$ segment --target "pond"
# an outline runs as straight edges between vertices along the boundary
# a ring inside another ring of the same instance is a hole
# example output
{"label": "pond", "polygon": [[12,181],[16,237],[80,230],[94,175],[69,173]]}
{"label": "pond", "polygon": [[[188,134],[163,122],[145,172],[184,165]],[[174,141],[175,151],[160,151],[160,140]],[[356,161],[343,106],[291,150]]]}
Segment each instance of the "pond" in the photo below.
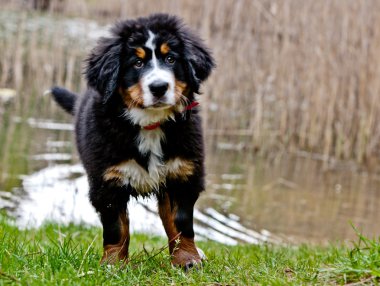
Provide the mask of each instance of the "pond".
{"label": "pond", "polygon": [[[380,234],[379,220],[380,214],[380,176],[365,172],[353,163],[330,160],[317,155],[301,152],[270,154],[259,156],[244,136],[215,135],[205,129],[207,163],[207,188],[197,203],[194,216],[196,235],[200,238],[215,240],[226,244],[272,242],[278,243],[285,242],[298,243],[302,242],[325,243],[333,241],[354,239],[356,235],[353,227],[371,237]],[[71,118],[65,115],[49,98],[42,96],[43,91],[53,82],[60,82],[70,88],[79,89],[85,87],[80,72],[80,63],[91,42],[104,33],[96,23],[62,19],[53,23],[63,32],[60,36],[51,34],[49,18],[27,18],[0,14],[1,38],[8,37],[16,41],[25,36],[25,44],[39,47],[24,55],[30,73],[17,88],[17,92],[13,99],[0,102],[0,208],[15,218],[19,227],[37,227],[46,221],[55,221],[59,223],[81,223],[99,226],[99,220],[87,197],[88,189],[87,180],[77,155],[73,141]],[[156,202],[151,199],[130,202],[131,231],[165,234],[157,215]],[[75,44],[73,40],[84,31],[93,31],[85,44],[80,40],[74,54],[67,54],[65,47]],[[49,40],[63,37],[58,50],[54,49],[55,41],[30,40],[39,33],[41,28]],[[9,45],[2,43],[6,55],[12,53],[12,41]],[[39,70],[40,62],[35,59],[46,61]],[[60,64],[66,61],[70,63],[60,68]],[[70,77],[72,70],[76,71],[74,78]],[[46,55],[52,48],[55,52],[51,54]],[[20,28],[26,31],[20,36]]]}
{"label": "pond", "polygon": [[[380,232],[380,227],[378,223],[380,198],[379,193],[380,181],[379,177],[360,172],[351,165],[338,162],[330,162],[328,167],[324,166],[324,161],[300,154],[284,155],[269,159],[257,158],[249,151],[234,144],[228,147],[228,142],[220,138],[218,143],[207,151],[207,190],[200,196],[195,213],[195,228],[197,236],[229,244],[242,243],[256,243],[264,241],[283,242],[308,242],[325,243],[329,241],[354,239],[355,232],[351,224],[367,235],[374,236]],[[34,143],[29,154],[22,154],[23,159],[28,161],[28,172],[10,175],[2,174],[5,179],[0,186],[0,207],[16,218],[20,227],[37,227],[47,220],[63,223],[83,223],[91,225],[100,225],[97,215],[87,199],[88,186],[84,171],[78,160],[73,143],[71,123],[31,118],[24,120],[14,116],[10,122],[27,134],[33,134],[27,139]],[[156,201],[145,199],[137,202],[133,200],[129,206],[132,231],[164,234],[156,209]]]}

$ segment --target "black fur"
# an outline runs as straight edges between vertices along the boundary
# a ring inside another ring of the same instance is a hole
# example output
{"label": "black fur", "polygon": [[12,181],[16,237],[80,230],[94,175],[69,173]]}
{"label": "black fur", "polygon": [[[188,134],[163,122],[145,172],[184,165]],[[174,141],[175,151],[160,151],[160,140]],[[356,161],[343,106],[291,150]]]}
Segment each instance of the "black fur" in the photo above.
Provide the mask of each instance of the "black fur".
{"label": "black fur", "polygon": [[95,89],[104,97],[103,100],[107,101],[115,91],[120,83],[120,75],[122,60],[131,55],[127,48],[141,43],[147,38],[147,30],[157,33],[174,41],[178,41],[182,51],[181,59],[186,65],[186,70],[187,76],[192,86],[192,92],[199,93],[199,84],[207,78],[215,66],[215,63],[209,51],[204,45],[202,41],[186,27],[180,19],[166,14],[157,14],[150,17],[118,22],[111,30],[112,37],[100,39],[99,43],[86,60],[87,66],[85,73],[89,86]]}
{"label": "black fur", "polygon": [[78,101],[73,93],[57,87],[52,90],[55,100],[68,112],[75,115],[75,128],[77,147],[82,161],[87,173],[90,187],[90,200],[100,215],[104,230],[104,245],[115,244],[119,238],[120,225],[117,215],[125,209],[130,196],[149,195],[155,194],[160,201],[166,194],[169,196],[172,210],[176,209],[175,226],[184,237],[193,238],[193,209],[200,192],[204,190],[204,157],[201,121],[198,108],[193,109],[186,114],[175,112],[176,121],[167,120],[160,125],[166,139],[161,142],[163,154],[162,162],[179,157],[192,162],[194,166],[193,174],[186,181],[167,178],[166,185],[161,185],[159,191],[142,194],[129,185],[121,186],[112,181],[105,181],[104,172],[110,167],[132,159],[147,170],[150,153],[140,154],[136,140],[142,127],[135,124],[123,116],[126,107],[119,92],[120,87],[127,88],[138,81],[140,76],[139,72],[131,67],[134,57],[134,48],[147,41],[148,30],[157,35],[159,41],[166,41],[176,50],[172,53],[178,60],[172,68],[176,78],[187,84],[186,96],[189,102],[194,101],[194,93],[198,93],[200,83],[206,79],[215,65],[212,56],[201,40],[186,28],[179,18],[163,14],[159,14],[148,17],[119,22],[111,29],[111,37],[101,39],[87,58],[85,73],[89,88]]}
{"label": "black fur", "polygon": [[52,87],[51,92],[55,101],[66,111],[71,114],[74,115],[74,107],[77,99],[77,95],[63,88],[59,87]]}

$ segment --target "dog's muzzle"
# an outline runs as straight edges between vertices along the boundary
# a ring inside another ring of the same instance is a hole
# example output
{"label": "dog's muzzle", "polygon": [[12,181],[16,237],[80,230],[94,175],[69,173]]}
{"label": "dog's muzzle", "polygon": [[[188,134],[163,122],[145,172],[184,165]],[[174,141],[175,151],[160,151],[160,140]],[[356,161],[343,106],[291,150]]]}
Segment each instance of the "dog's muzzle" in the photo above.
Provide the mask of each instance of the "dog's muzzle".
{"label": "dog's muzzle", "polygon": [[164,96],[168,89],[169,85],[169,83],[162,81],[156,81],[149,85],[149,89],[155,99],[158,100]]}

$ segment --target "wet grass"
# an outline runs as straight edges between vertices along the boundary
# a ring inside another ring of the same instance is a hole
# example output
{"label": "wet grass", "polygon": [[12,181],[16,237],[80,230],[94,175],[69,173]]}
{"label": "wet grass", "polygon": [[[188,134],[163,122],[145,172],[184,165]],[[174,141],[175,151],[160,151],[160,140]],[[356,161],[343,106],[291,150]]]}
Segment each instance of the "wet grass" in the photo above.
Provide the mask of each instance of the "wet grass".
{"label": "wet grass", "polygon": [[12,222],[2,217],[0,232],[0,285],[10,284],[33,285],[175,285],[334,285],[343,285],[353,283],[378,285],[380,276],[380,244],[378,240],[371,240],[360,235],[358,241],[352,246],[335,246],[323,247],[302,245],[302,246],[249,245],[227,246],[212,242],[199,242],[199,246],[204,249],[208,257],[202,268],[185,273],[180,269],[171,268],[164,238],[133,234],[130,247],[131,261],[126,267],[116,267],[99,266],[101,251],[101,229],[81,226],[61,226],[54,224],[48,224],[38,230],[18,230]]}

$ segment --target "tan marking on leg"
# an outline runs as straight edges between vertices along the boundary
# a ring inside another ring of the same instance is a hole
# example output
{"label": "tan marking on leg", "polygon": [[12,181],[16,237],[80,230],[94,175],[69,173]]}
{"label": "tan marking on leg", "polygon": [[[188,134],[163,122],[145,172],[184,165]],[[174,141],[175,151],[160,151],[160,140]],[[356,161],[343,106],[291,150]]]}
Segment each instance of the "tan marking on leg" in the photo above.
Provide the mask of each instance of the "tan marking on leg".
{"label": "tan marking on leg", "polygon": [[163,43],[160,47],[160,50],[161,54],[166,55],[168,52],[169,54],[170,48],[167,43]]}
{"label": "tan marking on leg", "polygon": [[120,261],[127,263],[128,261],[128,250],[130,238],[129,231],[129,220],[128,215],[126,210],[121,212],[119,216],[120,232],[120,239],[117,244],[113,244],[105,245],[102,258],[100,262],[101,264],[105,263],[110,264],[114,264]]}
{"label": "tan marking on leg", "polygon": [[176,228],[175,224],[174,223],[174,216],[176,212],[176,210],[171,208],[170,200],[168,194],[163,195],[165,196],[163,200],[159,202],[159,214],[163,224],[166,233],[168,237],[169,243],[169,251],[171,255],[173,251],[176,243],[174,240],[179,233]]}
{"label": "tan marking on leg", "polygon": [[113,167],[111,167],[107,169],[103,176],[103,179],[106,181],[110,181],[114,180],[120,183],[123,181],[123,175],[120,171]]}
{"label": "tan marking on leg", "polygon": [[172,179],[180,179],[184,181],[187,181],[189,176],[193,175],[194,169],[194,165],[191,161],[178,158],[174,158],[176,159],[169,160],[166,164],[167,168],[167,176]]}
{"label": "tan marking on leg", "polygon": [[136,48],[135,52],[136,56],[142,59],[144,59],[146,55],[146,53],[144,49],[140,47]]}
{"label": "tan marking on leg", "polygon": [[169,245],[169,252],[172,256],[172,265],[177,266],[185,267],[189,263],[197,264],[202,262],[198,252],[194,242],[194,238],[187,238],[181,235],[178,231],[175,225],[174,221],[176,213],[176,207],[171,207],[170,200],[168,194],[165,194],[163,199],[159,201],[159,214],[165,229],[165,231],[168,237]]}

